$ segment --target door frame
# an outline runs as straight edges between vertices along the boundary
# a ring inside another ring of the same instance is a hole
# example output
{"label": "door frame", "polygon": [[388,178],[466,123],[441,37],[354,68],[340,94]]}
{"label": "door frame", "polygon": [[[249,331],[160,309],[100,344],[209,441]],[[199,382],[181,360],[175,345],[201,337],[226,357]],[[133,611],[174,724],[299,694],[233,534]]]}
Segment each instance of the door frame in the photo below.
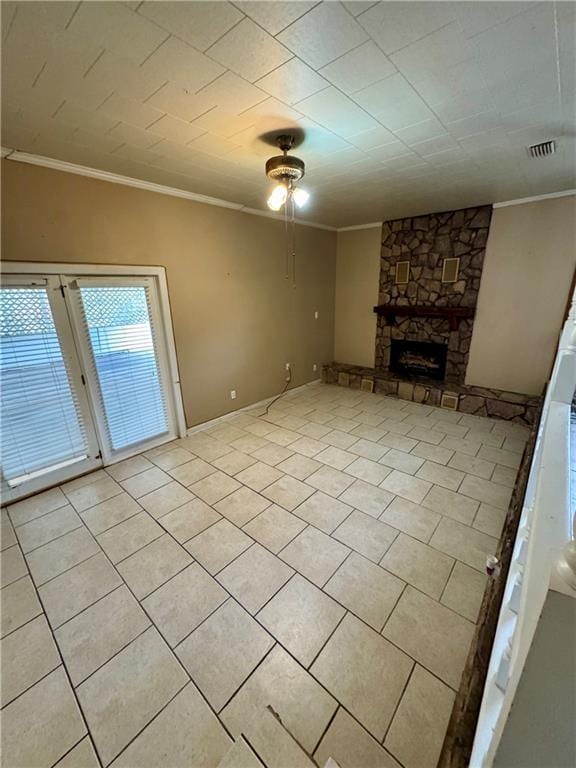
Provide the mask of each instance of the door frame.
{"label": "door frame", "polygon": [[[161,317],[164,336],[163,340],[167,358],[170,392],[174,403],[176,435],[180,437],[186,436],[186,427],[178,364],[167,281],[165,268],[160,266],[152,266],[92,264],[57,262],[3,261],[0,266],[0,274],[60,275],[102,278],[107,277],[148,277],[154,278],[156,283],[159,309]],[[112,457],[105,465],[110,465],[142,451],[138,449],[131,454],[127,453],[117,457]]]}

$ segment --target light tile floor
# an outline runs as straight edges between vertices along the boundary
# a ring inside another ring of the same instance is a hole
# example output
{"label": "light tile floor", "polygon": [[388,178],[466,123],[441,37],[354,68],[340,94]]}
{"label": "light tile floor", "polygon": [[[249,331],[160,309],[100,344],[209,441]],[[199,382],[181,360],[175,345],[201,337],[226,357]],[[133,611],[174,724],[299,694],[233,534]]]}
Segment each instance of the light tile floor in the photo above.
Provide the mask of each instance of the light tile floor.
{"label": "light tile floor", "polygon": [[214,768],[224,759],[236,739],[270,704],[297,740],[322,766],[330,755],[343,767],[433,768],[438,757],[483,594],[485,557],[495,550],[528,430],[521,426],[316,383],[287,394],[264,415],[262,407],[236,414],[189,436],[15,504],[2,511],[2,747],[4,764],[11,768],[85,766],[154,766]]}

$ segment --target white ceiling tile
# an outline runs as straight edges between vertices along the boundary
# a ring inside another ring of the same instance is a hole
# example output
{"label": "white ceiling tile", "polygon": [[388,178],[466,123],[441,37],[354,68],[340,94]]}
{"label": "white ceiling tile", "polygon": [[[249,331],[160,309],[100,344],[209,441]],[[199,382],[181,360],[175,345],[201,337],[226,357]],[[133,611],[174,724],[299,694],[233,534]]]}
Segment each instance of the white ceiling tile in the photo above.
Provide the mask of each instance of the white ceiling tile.
{"label": "white ceiling tile", "polygon": [[440,102],[433,105],[434,112],[443,123],[445,124],[463,119],[473,119],[474,116],[488,112],[494,111],[494,105],[490,95],[486,92],[474,92],[469,94],[463,95]]}
{"label": "white ceiling tile", "polygon": [[198,96],[205,98],[215,106],[222,107],[231,112],[237,114],[254,106],[268,97],[267,93],[232,72],[227,72],[199,92]]}
{"label": "white ceiling tile", "polygon": [[33,3],[19,2],[10,3],[2,2],[2,28],[8,32],[8,40],[11,36],[18,37],[25,35],[29,45],[40,44],[49,40],[56,34],[65,30],[76,9],[75,3],[66,2],[37,2]]}
{"label": "white ceiling tile", "polygon": [[340,136],[345,138],[377,126],[377,122],[347,97],[334,88],[330,87],[300,102],[296,106],[298,110]]}
{"label": "white ceiling tile", "polygon": [[191,149],[207,153],[211,155],[222,156],[226,155],[238,148],[238,144],[232,141],[206,133],[202,136],[194,140],[190,145]]}
{"label": "white ceiling tile", "polygon": [[242,113],[243,116],[259,118],[266,117],[275,117],[289,121],[297,122],[302,117],[302,113],[295,108],[287,105],[275,98],[270,97],[265,100],[250,108]]}
{"label": "white ceiling tile", "polygon": [[137,14],[119,2],[83,2],[71,20],[69,31],[79,44],[92,45],[96,43],[106,49],[135,61],[141,63],[166,39],[167,33],[151,22]]}
{"label": "white ceiling tile", "polygon": [[2,71],[2,87],[4,98],[10,97],[12,93],[16,94],[21,89],[31,88],[34,84],[52,50],[48,44],[38,45],[29,45],[24,37],[11,36],[1,47]]}
{"label": "white ceiling tile", "polygon": [[374,159],[382,161],[388,161],[403,156],[410,156],[414,154],[411,151],[403,142],[396,140],[395,142],[389,143],[379,147],[370,148],[367,152]]}
{"label": "white ceiling tile", "polygon": [[490,103],[490,97],[485,79],[479,63],[476,59],[469,59],[456,65],[437,70],[432,69],[422,72],[420,76],[408,76],[407,78],[419,94],[426,102],[431,107],[448,100],[464,97],[473,97],[484,104],[486,110]]}
{"label": "white ceiling tile", "polygon": [[368,150],[372,148],[381,146],[388,143],[392,143],[396,141],[395,135],[382,126],[379,125],[376,127],[349,137],[348,141],[355,146],[363,150]]}
{"label": "white ceiling tile", "polygon": [[216,60],[237,74],[252,82],[262,77],[291,58],[291,53],[287,49],[250,19],[246,18],[208,49],[208,55]]}
{"label": "white ceiling tile", "polygon": [[109,88],[124,96],[143,101],[157,91],[166,81],[165,76],[148,69],[144,69],[136,64],[132,60],[104,51],[85,75],[83,79],[87,87],[96,86],[103,88]]}
{"label": "white ceiling tile", "polygon": [[109,115],[99,111],[87,110],[77,105],[70,101],[66,101],[56,114],[55,119],[77,128],[81,128],[85,130],[104,133],[111,129],[119,120]]}
{"label": "white ceiling tile", "polygon": [[199,94],[192,94],[185,88],[174,83],[169,82],[147,99],[146,104],[157,109],[161,112],[165,112],[183,120],[190,121],[195,119],[209,110],[214,106],[214,101],[205,95]]}
{"label": "white ceiling tile", "polygon": [[316,69],[325,65],[366,41],[368,37],[366,33],[340,4],[336,2],[322,2],[278,35],[278,39],[299,57]]}
{"label": "white ceiling tile", "polygon": [[558,85],[557,67],[551,63],[549,66],[541,67],[536,66],[521,73],[498,81],[489,81],[489,87],[490,97],[494,108],[500,111],[513,111],[523,109],[535,102],[542,101],[542,97],[548,97],[552,94],[557,93]]}
{"label": "white ceiling tile", "polygon": [[562,122],[563,112],[555,93],[551,94],[549,98],[529,104],[519,110],[501,110],[500,115],[502,125],[508,130],[517,130],[524,127],[535,126],[544,126],[554,123]]}
{"label": "white ceiling tile", "polygon": [[107,135],[121,143],[127,143],[131,145],[142,149],[146,149],[157,143],[161,137],[151,132],[135,126],[125,123],[119,123],[110,130]]}
{"label": "white ceiling tile", "polygon": [[375,117],[388,129],[395,131],[433,117],[431,111],[402,75],[398,73],[389,77],[354,94],[354,100]]}
{"label": "white ceiling tile", "polygon": [[193,93],[208,84],[223,73],[225,69],[216,62],[174,37],[170,37],[150,56],[142,66],[143,74],[147,76],[151,73],[178,84]]}
{"label": "white ceiling tile", "polygon": [[109,116],[115,120],[129,123],[142,128],[146,128],[161,117],[162,113],[149,105],[125,97],[118,94],[112,94],[99,108],[97,114],[103,114]]}
{"label": "white ceiling tile", "polygon": [[404,74],[407,79],[414,83],[430,77],[431,73],[445,70],[449,67],[453,67],[472,58],[474,51],[456,23],[451,23],[441,29],[431,33],[424,38],[407,46],[390,57],[395,66]]}
{"label": "white ceiling tile", "polygon": [[164,29],[203,52],[243,18],[243,14],[229,2],[220,1],[188,2],[173,2],[168,0],[161,2],[144,2],[138,9],[138,13],[150,19]]}
{"label": "white ceiling tile", "polygon": [[540,3],[532,10],[514,17],[502,24],[475,36],[471,42],[490,88],[495,84],[499,85],[520,78],[527,72],[552,67],[556,73],[556,42],[554,20],[554,3]]}
{"label": "white ceiling tile", "polygon": [[203,129],[223,138],[229,138],[248,128],[254,124],[256,117],[245,113],[241,115],[237,115],[223,107],[215,107],[194,121],[194,124]]}
{"label": "white ceiling tile", "polygon": [[410,145],[436,138],[446,134],[446,130],[440,121],[435,118],[432,118],[396,131],[396,136],[408,145]]}
{"label": "white ceiling tile", "polygon": [[455,3],[433,2],[379,2],[358,17],[360,23],[385,53],[389,54],[399,50],[455,20],[456,14],[454,7]]}
{"label": "white ceiling tile", "polygon": [[472,37],[480,33],[506,21],[511,18],[533,8],[537,4],[533,2],[493,2],[485,0],[481,2],[456,2],[456,12],[460,23],[467,37]]}
{"label": "white ceiling tile", "polygon": [[451,136],[447,134],[446,135],[440,136],[410,145],[413,150],[420,156],[425,158],[430,155],[436,154],[443,151],[453,149],[459,149],[460,147],[457,141]]}
{"label": "white ceiling tile", "polygon": [[494,128],[501,128],[505,123],[497,112],[493,111],[489,111],[454,121],[446,122],[445,127],[451,135],[458,139],[484,132]]}
{"label": "white ceiling tile", "polygon": [[276,35],[294,21],[302,16],[317,4],[317,0],[310,2],[303,0],[298,0],[294,2],[284,2],[281,0],[276,0],[273,2],[263,2],[260,0],[253,1],[249,0],[245,2],[236,2],[235,5],[271,34]]}
{"label": "white ceiling tile", "polygon": [[343,2],[343,4],[353,16],[357,16],[376,4],[375,0],[370,0],[366,1],[362,0],[350,0],[347,2]]}
{"label": "white ceiling tile", "polygon": [[164,115],[156,122],[149,126],[149,130],[160,137],[175,142],[186,144],[205,133],[202,129],[189,122],[168,115]]}
{"label": "white ceiling tile", "polygon": [[86,71],[95,61],[94,56],[62,50],[51,55],[47,60],[35,84],[35,88],[47,92],[52,92],[60,95],[62,99],[68,99],[87,109],[96,109],[105,99],[111,95],[114,89],[112,81],[104,82],[99,82],[92,80],[87,81],[83,76]]}
{"label": "white ceiling tile", "polygon": [[[171,140],[163,139],[156,143],[151,147],[153,152],[165,159],[169,158],[170,159],[181,164],[185,162],[191,162],[193,158],[197,153],[187,145],[170,141]],[[155,161],[154,165],[160,164],[160,161]]]}
{"label": "white ceiling tile", "polygon": [[156,160],[160,159],[160,155],[152,151],[134,147],[126,144],[117,149],[113,154],[116,156],[121,157],[136,162],[144,164],[150,164]]}
{"label": "white ceiling tile", "polygon": [[505,148],[510,146],[509,140],[505,131],[501,128],[495,128],[476,134],[462,138],[458,141],[465,151],[470,152],[474,152],[485,149],[500,148]]}
{"label": "white ceiling tile", "polygon": [[384,166],[385,170],[401,171],[406,169],[423,168],[427,167],[426,162],[421,157],[414,153],[410,153],[389,159],[385,161]]}
{"label": "white ceiling tile", "polygon": [[329,86],[328,82],[305,63],[295,57],[256,82],[257,86],[273,96],[289,105],[301,100]]}
{"label": "white ceiling tile", "polygon": [[72,141],[77,145],[89,148],[96,151],[109,153],[119,148],[122,143],[118,138],[108,134],[100,134],[78,128],[73,134]]}
{"label": "white ceiling tile", "polygon": [[346,149],[351,145],[343,138],[328,130],[314,121],[307,117],[303,117],[299,122],[305,133],[305,139],[302,148],[302,152],[311,155],[317,155],[321,157]]}
{"label": "white ceiling tile", "polygon": [[393,74],[396,70],[395,66],[371,40],[347,53],[320,70],[320,73],[334,85],[347,94],[351,94]]}

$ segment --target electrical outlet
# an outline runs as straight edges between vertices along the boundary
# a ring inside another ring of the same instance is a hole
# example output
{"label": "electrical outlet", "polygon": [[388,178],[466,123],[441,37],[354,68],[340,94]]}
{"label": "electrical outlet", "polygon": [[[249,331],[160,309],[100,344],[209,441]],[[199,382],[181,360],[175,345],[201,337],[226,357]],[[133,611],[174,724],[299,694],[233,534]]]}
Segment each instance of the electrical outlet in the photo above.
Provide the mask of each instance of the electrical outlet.
{"label": "electrical outlet", "polygon": [[313,364],[313,372],[317,372],[317,364]]}
{"label": "electrical outlet", "polygon": [[315,310],[314,313],[314,319],[317,320],[319,319],[319,314],[318,310]]}
{"label": "electrical outlet", "polygon": [[230,397],[233,401],[237,397],[236,390],[231,390],[230,393]]}

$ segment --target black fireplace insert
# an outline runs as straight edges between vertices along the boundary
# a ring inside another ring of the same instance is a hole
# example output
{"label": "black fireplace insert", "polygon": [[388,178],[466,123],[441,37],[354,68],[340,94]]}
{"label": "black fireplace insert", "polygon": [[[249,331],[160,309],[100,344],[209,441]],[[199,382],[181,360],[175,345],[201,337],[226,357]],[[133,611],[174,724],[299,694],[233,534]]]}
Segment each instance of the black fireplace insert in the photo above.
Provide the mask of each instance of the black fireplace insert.
{"label": "black fireplace insert", "polygon": [[390,371],[408,378],[415,377],[423,377],[439,380],[445,379],[447,352],[447,345],[438,343],[401,340],[391,340]]}

